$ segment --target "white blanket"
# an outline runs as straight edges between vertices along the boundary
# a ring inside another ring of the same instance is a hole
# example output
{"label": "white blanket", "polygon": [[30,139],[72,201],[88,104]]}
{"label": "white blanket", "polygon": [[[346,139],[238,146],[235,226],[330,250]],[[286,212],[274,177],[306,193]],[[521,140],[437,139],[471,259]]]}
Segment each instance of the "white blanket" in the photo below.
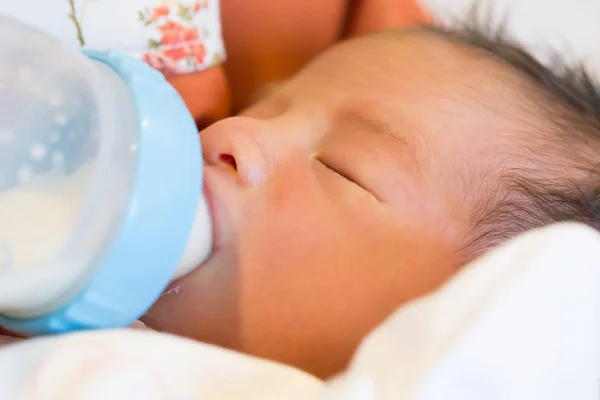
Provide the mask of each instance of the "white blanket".
{"label": "white blanket", "polygon": [[294,369],[169,335],[140,331],[124,330],[82,333],[28,341],[0,350],[0,399],[112,399],[176,400],[193,399],[304,399],[373,399],[466,400],[499,399],[559,399],[600,400],[600,235],[587,227],[565,224],[526,234],[471,265],[435,293],[401,308],[364,340],[347,372],[328,382],[322,382]]}

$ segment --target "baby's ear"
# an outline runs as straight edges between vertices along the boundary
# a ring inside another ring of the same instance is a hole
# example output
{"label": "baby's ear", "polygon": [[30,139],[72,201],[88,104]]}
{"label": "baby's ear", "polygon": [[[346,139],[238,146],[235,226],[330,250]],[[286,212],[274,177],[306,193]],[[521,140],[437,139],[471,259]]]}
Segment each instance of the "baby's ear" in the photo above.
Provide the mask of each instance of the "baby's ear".
{"label": "baby's ear", "polygon": [[350,37],[357,36],[386,29],[403,28],[412,28],[430,22],[431,19],[427,11],[418,0],[357,0],[359,1],[348,2],[350,9],[348,10],[345,31],[345,36]]}

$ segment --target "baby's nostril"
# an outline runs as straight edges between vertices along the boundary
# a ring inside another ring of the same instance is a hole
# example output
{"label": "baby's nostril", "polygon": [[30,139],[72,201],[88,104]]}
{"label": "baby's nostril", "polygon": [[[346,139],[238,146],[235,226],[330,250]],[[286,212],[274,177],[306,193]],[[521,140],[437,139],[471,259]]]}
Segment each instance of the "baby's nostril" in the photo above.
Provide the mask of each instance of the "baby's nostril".
{"label": "baby's nostril", "polygon": [[226,154],[221,154],[219,158],[220,158],[221,161],[229,165],[235,170],[237,171],[237,164],[235,159],[232,155]]}

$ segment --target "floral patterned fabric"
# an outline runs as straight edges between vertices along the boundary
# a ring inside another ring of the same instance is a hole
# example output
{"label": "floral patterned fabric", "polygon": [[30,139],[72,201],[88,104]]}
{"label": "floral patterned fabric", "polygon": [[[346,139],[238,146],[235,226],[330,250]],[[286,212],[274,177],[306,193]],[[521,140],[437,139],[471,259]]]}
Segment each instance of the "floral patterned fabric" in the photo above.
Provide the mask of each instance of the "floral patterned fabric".
{"label": "floral patterned fabric", "polygon": [[10,16],[36,27],[55,37],[68,46],[96,50],[115,49],[143,60],[155,68],[168,75],[197,71],[219,64],[224,60],[225,54],[221,32],[219,0],[20,0],[18,1],[0,1],[0,13]]}

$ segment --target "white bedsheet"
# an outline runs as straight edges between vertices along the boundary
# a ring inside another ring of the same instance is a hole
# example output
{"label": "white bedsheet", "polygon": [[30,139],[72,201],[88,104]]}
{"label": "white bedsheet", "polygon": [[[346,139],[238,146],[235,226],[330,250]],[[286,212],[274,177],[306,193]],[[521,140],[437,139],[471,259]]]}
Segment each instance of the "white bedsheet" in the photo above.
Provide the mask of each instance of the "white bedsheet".
{"label": "white bedsheet", "polygon": [[600,399],[600,235],[587,227],[565,224],[526,234],[471,265],[435,293],[401,308],[364,340],[347,372],[328,382],[322,382],[293,369],[180,338],[151,332],[124,330],[84,333],[28,341],[0,350],[0,399],[145,399],[177,400],[192,399],[304,399],[395,399],[443,400],[534,399]]}

